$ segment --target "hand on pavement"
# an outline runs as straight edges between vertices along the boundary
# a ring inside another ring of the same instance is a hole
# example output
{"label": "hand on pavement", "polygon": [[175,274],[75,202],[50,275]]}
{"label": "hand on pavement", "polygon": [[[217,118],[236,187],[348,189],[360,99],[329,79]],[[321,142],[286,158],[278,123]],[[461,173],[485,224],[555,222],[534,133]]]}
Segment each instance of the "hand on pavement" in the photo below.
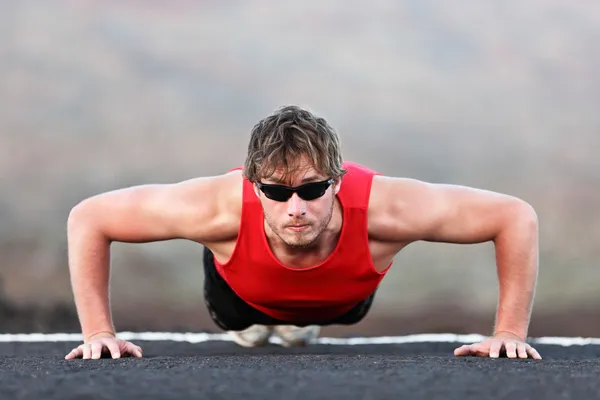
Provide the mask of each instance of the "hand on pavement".
{"label": "hand on pavement", "polygon": [[516,335],[508,332],[497,332],[494,336],[479,343],[475,343],[470,345],[464,345],[455,349],[454,356],[475,356],[497,358],[503,353],[509,358],[519,358],[523,359],[527,358],[542,359],[537,350]]}
{"label": "hand on pavement", "polygon": [[120,339],[114,336],[106,336],[102,337],[97,337],[75,348],[64,357],[68,360],[77,358],[90,359],[100,359],[103,354],[108,354],[114,359],[126,356],[142,357],[142,351],[141,347]]}

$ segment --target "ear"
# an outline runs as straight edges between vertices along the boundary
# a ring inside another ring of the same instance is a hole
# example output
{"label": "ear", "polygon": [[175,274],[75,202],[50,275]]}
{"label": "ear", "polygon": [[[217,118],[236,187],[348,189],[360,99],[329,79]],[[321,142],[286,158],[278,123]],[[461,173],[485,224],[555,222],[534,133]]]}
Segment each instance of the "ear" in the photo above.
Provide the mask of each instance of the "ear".
{"label": "ear", "polygon": [[257,185],[256,184],[255,182],[253,185],[253,188],[256,196],[259,197],[260,197],[260,191]]}
{"label": "ear", "polygon": [[337,194],[341,188],[342,181],[343,180],[339,179],[334,183],[334,193]]}

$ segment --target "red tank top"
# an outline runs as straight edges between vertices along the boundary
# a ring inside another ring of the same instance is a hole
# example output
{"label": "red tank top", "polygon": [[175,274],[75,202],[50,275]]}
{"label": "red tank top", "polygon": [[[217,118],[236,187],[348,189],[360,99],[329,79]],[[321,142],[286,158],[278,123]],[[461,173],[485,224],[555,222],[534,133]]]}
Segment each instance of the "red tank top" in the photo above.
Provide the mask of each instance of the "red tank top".
{"label": "red tank top", "polygon": [[241,223],[235,249],[230,259],[224,264],[220,264],[215,260],[217,270],[238,296],[257,309],[276,319],[295,322],[329,320],[345,313],[374,292],[391,264],[381,273],[374,268],[370,254],[367,230],[367,209],[372,179],[377,173],[356,163],[346,162],[343,166],[348,170],[337,195],[343,211],[343,222],[338,242],[333,252],[321,263],[312,267],[298,270],[286,267],[272,253],[264,233],[264,223],[262,207],[253,190],[252,183],[244,178],[243,191],[243,205]]}

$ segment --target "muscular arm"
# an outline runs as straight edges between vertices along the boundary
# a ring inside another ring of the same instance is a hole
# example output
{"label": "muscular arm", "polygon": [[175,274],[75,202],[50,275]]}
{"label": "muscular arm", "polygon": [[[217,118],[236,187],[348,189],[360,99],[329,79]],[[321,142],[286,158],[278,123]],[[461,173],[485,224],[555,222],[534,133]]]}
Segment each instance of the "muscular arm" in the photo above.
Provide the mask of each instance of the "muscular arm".
{"label": "muscular arm", "polygon": [[538,270],[538,223],[536,213],[529,204],[512,196],[463,186],[432,184],[409,179],[377,177],[373,184],[372,203],[370,209],[370,225],[371,235],[378,240],[405,244],[421,240],[425,241],[470,244],[492,241],[495,246],[497,270],[499,282],[499,300],[496,318],[495,332],[506,331],[513,333],[524,339],[526,337],[531,314]]}
{"label": "muscular arm", "polygon": [[72,289],[84,339],[98,332],[107,331],[114,333],[109,301],[110,249],[111,242],[123,242],[136,243],[162,241],[172,239],[186,239],[199,242],[225,240],[235,234],[237,224],[234,202],[236,185],[235,176],[200,178],[174,184],[142,185],[109,192],[86,199],[72,209],[68,221],[68,255]]}

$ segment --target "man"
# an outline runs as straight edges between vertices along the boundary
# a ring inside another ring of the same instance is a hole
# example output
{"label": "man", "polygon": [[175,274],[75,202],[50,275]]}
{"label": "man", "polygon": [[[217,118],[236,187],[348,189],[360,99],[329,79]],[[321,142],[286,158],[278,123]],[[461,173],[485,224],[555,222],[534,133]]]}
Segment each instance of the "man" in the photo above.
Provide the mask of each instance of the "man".
{"label": "man", "polygon": [[244,165],[219,176],[203,177],[172,184],[137,186],[104,193],[84,200],[71,211],[68,221],[69,262],[73,292],[85,342],[69,353],[66,358],[98,359],[103,351],[115,358],[127,355],[141,357],[142,349],[134,344],[117,338],[110,311],[109,296],[109,247],[114,241],[134,243],[180,239],[194,241],[204,246],[205,302],[215,323],[232,334],[234,340],[244,347],[265,345],[271,335],[279,335],[284,346],[305,345],[317,336],[322,325],[358,323],[368,312],[378,286],[400,250],[415,241],[462,243],[494,242],[500,291],[494,334],[484,342],[458,347],[454,354],[498,357],[502,352],[511,358],[542,358],[526,341],[538,270],[538,229],[536,212],[527,203],[511,196],[467,187],[428,183],[417,180],[384,176],[358,164],[343,161],[338,136],[325,120],[295,106],[280,108],[253,128]]}

